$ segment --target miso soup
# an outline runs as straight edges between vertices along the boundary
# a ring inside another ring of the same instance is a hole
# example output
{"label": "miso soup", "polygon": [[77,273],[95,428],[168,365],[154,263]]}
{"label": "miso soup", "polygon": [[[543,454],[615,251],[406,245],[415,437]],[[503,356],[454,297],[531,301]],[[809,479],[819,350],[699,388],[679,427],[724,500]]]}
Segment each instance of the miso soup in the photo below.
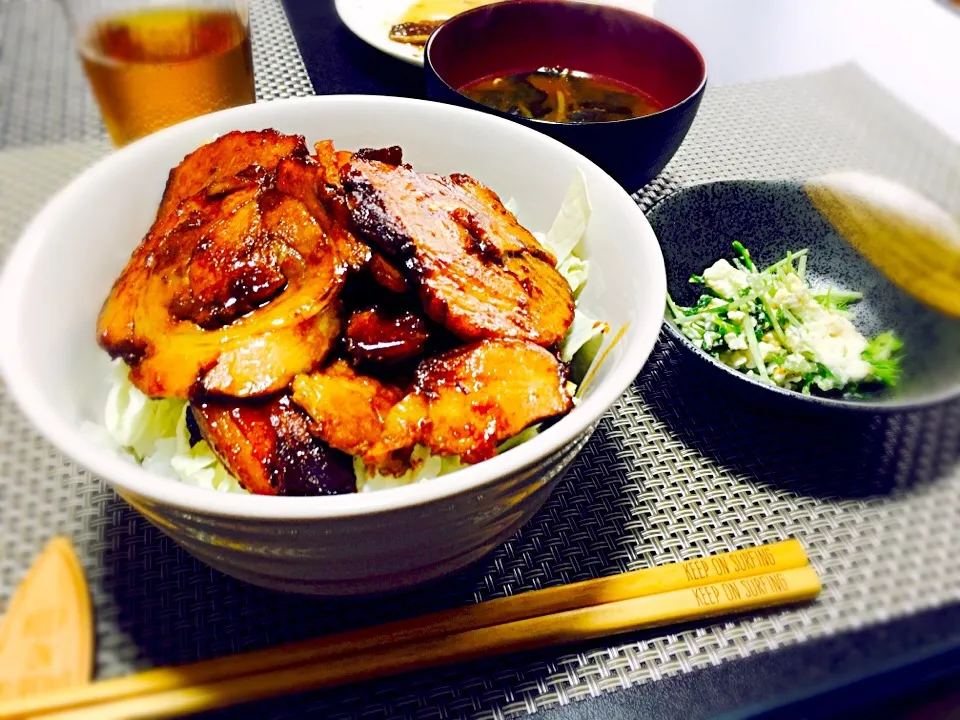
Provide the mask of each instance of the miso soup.
{"label": "miso soup", "polygon": [[541,68],[537,70],[485,77],[461,87],[459,91],[475,101],[503,112],[528,118],[565,123],[588,123],[624,120],[654,113],[663,109],[663,105],[639,89],[602,75],[556,68]]}

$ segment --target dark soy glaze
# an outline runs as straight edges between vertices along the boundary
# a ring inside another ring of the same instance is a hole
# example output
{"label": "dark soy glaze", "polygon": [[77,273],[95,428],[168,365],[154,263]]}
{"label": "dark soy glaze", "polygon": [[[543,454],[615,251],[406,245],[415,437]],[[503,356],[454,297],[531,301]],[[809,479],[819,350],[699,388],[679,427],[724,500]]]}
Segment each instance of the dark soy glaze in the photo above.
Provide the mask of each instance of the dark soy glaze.
{"label": "dark soy glaze", "polygon": [[345,333],[346,351],[357,361],[363,361],[388,364],[392,364],[420,357],[423,353],[429,334],[426,323],[423,318],[411,312],[399,312],[386,310],[382,308],[369,308],[355,312],[350,316]]}

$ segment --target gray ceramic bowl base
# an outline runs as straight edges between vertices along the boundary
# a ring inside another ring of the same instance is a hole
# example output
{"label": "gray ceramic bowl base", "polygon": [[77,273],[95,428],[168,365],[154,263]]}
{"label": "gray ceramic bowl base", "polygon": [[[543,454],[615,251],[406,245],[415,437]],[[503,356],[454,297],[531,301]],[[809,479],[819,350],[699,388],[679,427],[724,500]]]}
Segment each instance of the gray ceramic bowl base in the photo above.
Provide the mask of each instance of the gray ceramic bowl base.
{"label": "gray ceramic bowl base", "polygon": [[662,245],[666,264],[668,289],[675,302],[685,307],[694,304],[700,294],[700,286],[690,283],[688,278],[721,258],[733,259],[732,241],[739,240],[749,249],[756,264],[763,268],[783,258],[788,250],[808,249],[807,274],[814,287],[862,291],[864,298],[852,306],[853,322],[860,331],[871,337],[885,330],[893,330],[904,342],[903,376],[898,386],[861,400],[828,398],[777,388],[750,378],[712,358],[682,335],[668,316],[665,325],[667,332],[693,357],[714,369],[716,381],[734,392],[763,396],[764,401],[780,400],[800,406],[890,412],[935,404],[960,395],[960,323],[919,303],[888,280],[841,237],[808,200],[799,182],[730,181],[697,185],[674,194],[655,206],[647,215]]}

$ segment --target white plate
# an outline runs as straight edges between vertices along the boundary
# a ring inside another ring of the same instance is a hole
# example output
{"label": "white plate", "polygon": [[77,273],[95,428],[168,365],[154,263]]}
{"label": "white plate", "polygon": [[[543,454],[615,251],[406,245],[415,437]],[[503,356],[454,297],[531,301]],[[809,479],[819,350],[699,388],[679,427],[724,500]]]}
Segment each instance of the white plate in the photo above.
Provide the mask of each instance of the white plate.
{"label": "white plate", "polygon": [[[412,4],[413,0],[335,0],[335,6],[341,20],[347,28],[366,43],[391,56],[412,65],[423,66],[423,48],[395,42],[389,39],[389,30]],[[654,0],[588,0],[594,3],[621,7],[652,16]]]}
{"label": "white plate", "polygon": [[389,39],[389,29],[411,4],[411,0],[336,0],[335,6],[341,20],[351,32],[368,44],[389,55],[410,64],[423,66],[423,48],[416,46],[397,43]]}

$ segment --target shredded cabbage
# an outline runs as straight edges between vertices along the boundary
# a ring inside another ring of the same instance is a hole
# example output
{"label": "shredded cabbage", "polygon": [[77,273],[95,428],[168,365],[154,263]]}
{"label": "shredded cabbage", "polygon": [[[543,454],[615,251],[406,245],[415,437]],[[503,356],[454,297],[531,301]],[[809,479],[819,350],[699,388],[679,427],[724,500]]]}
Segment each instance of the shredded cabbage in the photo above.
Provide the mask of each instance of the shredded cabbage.
{"label": "shredded cabbage", "polygon": [[[546,236],[537,236],[543,246],[557,258],[559,272],[566,279],[576,296],[586,282],[589,270],[589,262],[580,257],[580,248],[592,212],[583,172],[578,168],[569,186],[559,212]],[[606,323],[597,321],[577,306],[574,320],[561,346],[561,358],[569,364],[581,350],[592,351],[591,356],[578,364],[589,367],[599,347],[601,338],[607,329]],[[579,381],[583,377],[575,373],[574,378]]]}
{"label": "shredded cabbage", "polygon": [[[191,446],[186,420],[188,409],[186,401],[175,399],[151,399],[135,387],[129,379],[129,368],[121,361],[117,361],[106,403],[103,426],[92,426],[87,429],[93,436],[130,455],[146,469],[194,485],[223,492],[246,492],[224,466],[206,442],[202,440]],[[590,218],[591,210],[584,174],[578,169],[566,193],[560,211],[546,235],[535,233],[538,240],[557,258],[558,270],[567,281],[576,296],[587,281],[589,263],[580,256],[580,247]],[[436,456],[426,446],[419,445],[411,453],[411,469],[399,477],[369,473],[361,458],[355,457],[353,462],[358,492],[370,492],[429,480],[464,468],[459,458]],[[585,375],[599,348],[607,326],[577,308],[573,323],[561,346],[561,357],[566,362],[573,362],[573,378],[578,381]],[[539,433],[541,425],[534,425],[501,444],[497,451],[502,453],[527,441]],[[517,212],[517,203],[511,198],[504,205],[512,212]],[[571,392],[576,393],[576,383],[570,383]]]}
{"label": "shredded cabbage", "polygon": [[435,455],[426,446],[416,445],[411,454],[411,468],[401,476],[382,475],[378,473],[369,473],[365,464],[360,457],[354,457],[353,463],[359,492],[367,492],[396,487],[432,479],[458,470],[464,467],[457,456],[447,457]]}
{"label": "shredded cabbage", "polygon": [[599,321],[577,308],[575,312],[574,319],[568,332],[561,345],[561,358],[566,362],[571,362],[574,358],[590,341],[602,337],[608,327],[605,322]]}
{"label": "shredded cabbage", "polygon": [[540,424],[535,424],[525,429],[516,435],[500,444],[497,449],[498,454],[503,453],[511,449],[520,445],[539,434],[541,428]]}
{"label": "shredded cabbage", "polygon": [[151,399],[133,385],[129,378],[129,368],[120,360],[114,363],[112,383],[105,406],[103,428],[89,428],[96,437],[129,454],[146,469],[161,475],[181,480],[186,483],[223,492],[243,491],[237,480],[229,473],[206,442],[202,440],[191,447],[190,436],[186,420],[187,402],[177,399]]}
{"label": "shredded cabbage", "polygon": [[588,273],[588,261],[582,259],[576,256],[572,255],[558,265],[558,270],[571,287],[576,297],[586,281]]}
{"label": "shredded cabbage", "polygon": [[128,379],[129,370],[123,362],[117,360],[114,364],[113,381],[107,399],[104,417],[104,424],[109,435],[119,446],[125,448],[140,462],[157,452],[157,444],[160,440],[174,436],[178,418],[185,404],[182,400],[151,399],[135,387]]}
{"label": "shredded cabbage", "polygon": [[587,192],[585,176],[578,167],[566,193],[559,212],[545,238],[544,245],[557,257],[557,262],[562,265],[565,260],[574,253],[584,236],[592,210]]}

